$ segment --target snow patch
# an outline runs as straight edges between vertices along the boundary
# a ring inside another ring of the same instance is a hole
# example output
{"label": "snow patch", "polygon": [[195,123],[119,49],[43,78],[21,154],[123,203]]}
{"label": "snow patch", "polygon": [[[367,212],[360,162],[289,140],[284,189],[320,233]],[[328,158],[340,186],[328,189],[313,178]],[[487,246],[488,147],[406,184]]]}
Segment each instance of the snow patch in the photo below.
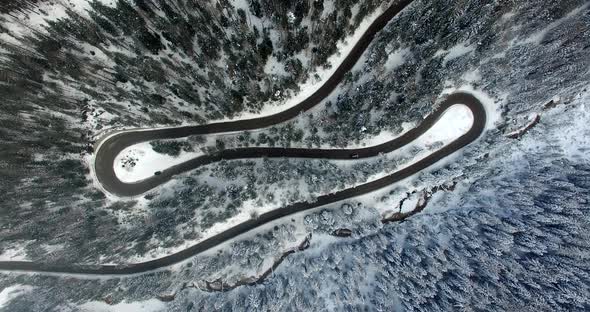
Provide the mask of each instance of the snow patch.
{"label": "snow patch", "polygon": [[14,246],[14,247],[8,249],[4,249],[0,255],[0,261],[25,261],[29,260],[26,256],[25,246],[27,245],[27,242],[24,242],[18,246]]}
{"label": "snow patch", "polygon": [[412,144],[416,144],[426,146],[430,145],[436,142],[450,142],[450,139],[454,139],[459,137],[470,129],[473,123],[474,118],[472,112],[467,106],[460,104],[455,104],[448,108],[434,125],[422,135]]}
{"label": "snow patch", "polygon": [[266,65],[265,63],[264,72],[269,75],[273,75],[288,76],[288,74],[285,70],[284,65],[280,63],[274,55],[270,55],[268,59]]}
{"label": "snow patch", "polygon": [[172,156],[155,152],[149,142],[144,142],[127,147],[116,156],[114,164],[114,171],[117,177],[123,182],[127,183],[139,181],[153,176],[155,172],[160,171],[202,155],[204,153],[198,152],[186,152],[182,151],[179,156]]}
{"label": "snow patch", "polygon": [[105,302],[95,301],[88,302],[78,306],[81,311],[88,312],[122,312],[120,311],[129,312],[153,312],[162,311],[166,310],[166,305],[162,302],[156,299],[150,299],[145,301],[129,302],[124,301],[118,304],[110,305]]}
{"label": "snow patch", "polygon": [[450,94],[461,91],[470,93],[477,97],[484,107],[486,111],[486,130],[494,129],[499,124],[502,119],[502,113],[501,109],[506,100],[505,96],[501,96],[500,99],[495,99],[490,95],[483,91],[475,88],[469,84],[454,86],[451,82],[447,81],[445,89],[441,92],[441,96]]}
{"label": "snow patch", "polygon": [[464,73],[461,77],[461,79],[469,83],[476,83],[482,80],[482,77],[480,72],[479,69],[477,69]]}
{"label": "snow patch", "polygon": [[[70,18],[66,10],[70,9],[84,16],[88,16],[87,11],[91,9],[89,0],[69,0],[67,4],[58,2],[40,2],[29,11],[24,12],[20,11],[11,12],[11,15],[5,15],[6,21],[3,25],[9,30],[10,36],[16,38],[20,38],[30,34],[34,31],[41,31],[45,32],[50,22]],[[99,0],[102,2],[108,2],[116,6],[115,0]]]}
{"label": "snow patch", "polygon": [[444,55],[443,62],[442,66],[446,66],[448,62],[464,55],[472,53],[475,49],[474,47],[465,42],[456,45],[450,49],[448,50],[439,50],[435,53],[434,57],[438,57]]}
{"label": "snow patch", "polygon": [[[396,172],[417,162],[443,147],[467,132],[473,124],[473,115],[469,108],[461,104],[455,104],[447,109],[440,118],[432,127],[410,144],[396,151],[383,155],[389,159],[401,158],[414,148],[421,151],[398,166],[395,170]],[[399,202],[407,197],[406,193],[412,190],[425,189],[437,185],[416,185],[414,177],[418,177],[419,173],[392,185],[355,198],[356,200],[376,209],[381,213],[400,212],[398,208]],[[500,105],[483,91],[475,90],[472,86],[448,87],[440,96],[459,91],[469,92],[478,98],[486,109],[488,121],[485,129],[492,129],[500,118]],[[436,170],[445,166],[459,158],[461,154],[457,151],[429,167],[421,172]],[[401,211],[406,212],[413,209],[420,199],[420,193],[411,195],[402,205]],[[383,177],[391,173],[381,172],[370,177],[367,181],[372,181]],[[443,144],[434,149],[428,146],[434,146],[438,142]],[[395,190],[392,197],[390,190]]]}
{"label": "snow patch", "polygon": [[328,1],[324,1],[323,6],[324,4],[324,8],[322,12],[321,19],[325,19],[326,18],[332,13],[335,11],[335,0],[326,0]]}
{"label": "snow patch", "polygon": [[14,299],[33,290],[35,288],[33,287],[28,285],[16,284],[17,285],[10,286],[3,289],[0,293],[0,308],[2,308],[8,303]]}
{"label": "snow patch", "polygon": [[385,66],[386,70],[390,71],[402,65],[406,60],[408,56],[411,52],[409,48],[405,48],[403,49],[399,49],[389,54],[388,58],[384,66]]}

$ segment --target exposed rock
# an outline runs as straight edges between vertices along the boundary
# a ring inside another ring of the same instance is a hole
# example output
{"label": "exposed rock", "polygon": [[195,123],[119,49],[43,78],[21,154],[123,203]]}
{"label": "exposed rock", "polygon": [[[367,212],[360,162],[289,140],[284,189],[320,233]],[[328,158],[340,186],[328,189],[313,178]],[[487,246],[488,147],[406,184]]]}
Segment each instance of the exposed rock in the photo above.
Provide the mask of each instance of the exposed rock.
{"label": "exposed rock", "polygon": [[408,193],[408,197],[405,198],[400,201],[400,212],[396,212],[384,218],[380,221],[384,224],[394,222],[400,222],[404,221],[409,217],[414,215],[424,210],[427,206],[430,200],[434,194],[440,191],[454,191],[456,187],[457,182],[444,183],[446,184],[433,187],[429,189],[425,189],[421,191],[420,197],[414,208],[412,210],[405,212],[401,212],[401,207],[404,201],[408,199],[410,195],[417,192]]}
{"label": "exposed rock", "polygon": [[342,229],[338,229],[332,232],[331,235],[339,237],[350,237],[352,234],[352,230],[344,228],[340,228]]}
{"label": "exposed rock", "polygon": [[167,302],[173,301],[175,299],[176,293],[168,293],[166,294],[161,294],[156,297],[160,300],[160,301]]}
{"label": "exposed rock", "polygon": [[521,137],[540,122],[541,118],[540,114],[536,114],[532,121],[529,124],[522,128],[506,135],[509,138],[514,139],[518,139]]}
{"label": "exposed rock", "polygon": [[276,260],[274,262],[272,266],[257,277],[253,276],[243,278],[234,284],[230,284],[224,283],[221,279],[217,279],[213,281],[204,281],[204,286],[201,282],[198,287],[194,282],[192,287],[197,287],[205,291],[213,292],[216,291],[228,291],[244,285],[255,285],[260,283],[264,281],[289,255],[309,248],[312,235],[310,232],[306,237],[297,247],[290,249],[286,251]]}

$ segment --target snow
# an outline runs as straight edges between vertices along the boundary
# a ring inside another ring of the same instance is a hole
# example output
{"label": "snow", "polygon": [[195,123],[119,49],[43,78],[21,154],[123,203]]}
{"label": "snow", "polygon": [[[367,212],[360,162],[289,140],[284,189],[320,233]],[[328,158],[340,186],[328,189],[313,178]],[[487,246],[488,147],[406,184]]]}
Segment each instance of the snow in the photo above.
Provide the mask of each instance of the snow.
{"label": "snow", "polygon": [[[273,203],[273,205],[259,206],[252,199],[243,203],[238,214],[224,222],[214,224],[213,226],[204,232],[200,238],[192,240],[186,240],[181,244],[171,248],[161,247],[152,248],[147,254],[141,256],[139,255],[129,258],[128,261],[134,263],[149,261],[186,249],[200,242],[248,220],[252,218],[251,212],[254,212],[259,215],[265,212],[281,207],[282,205],[278,200]],[[301,218],[290,217],[298,221],[292,244],[285,242],[287,245],[283,246],[285,250],[299,245],[303,239],[308,233],[302,230],[305,227],[301,226],[302,222]],[[231,243],[235,240],[230,240],[213,247],[201,253],[200,255],[213,255],[219,250],[229,250]],[[261,226],[254,230],[241,235],[251,235],[254,233],[267,230],[273,227],[278,222],[283,222],[279,219]],[[173,265],[172,267],[180,267],[185,263],[193,260],[190,258]],[[86,275],[76,275],[95,280],[98,276]],[[251,273],[253,275],[258,272],[242,272],[243,273]],[[100,276],[103,278],[106,276]]]}
{"label": "snow", "polygon": [[389,71],[394,69],[398,67],[403,64],[410,53],[410,49],[406,48],[402,49],[399,49],[390,54],[389,55],[387,60],[384,66]]}
{"label": "snow", "polygon": [[85,303],[79,306],[80,310],[84,312],[152,312],[163,311],[167,308],[165,304],[157,299],[150,299],[145,301],[129,302],[124,301],[118,304],[110,305],[104,302],[98,301],[93,301]]}
{"label": "snow", "polygon": [[[455,104],[448,108],[439,119],[432,127],[410,144],[398,150],[385,155],[385,157],[401,157],[408,154],[410,150],[418,148],[422,151],[395,169],[397,171],[406,168],[433,153],[435,150],[427,148],[437,142],[443,142],[442,146],[436,149],[437,150],[448,144],[467,132],[471,127],[473,123],[473,115],[467,106],[460,104]],[[394,212],[398,212],[397,206],[401,200],[407,196],[405,192],[411,189],[417,189],[417,187],[412,185],[412,179],[413,176],[398,182],[391,186],[354,198],[366,205],[375,208],[381,213],[392,211],[392,207],[396,208]],[[401,212],[406,212],[413,209],[420,199],[420,194],[413,194],[409,199],[404,202]],[[449,163],[456,159],[458,153],[445,158],[427,169],[425,170],[433,170]],[[382,172],[372,176],[366,181],[372,181],[383,177],[389,174],[388,172]],[[393,188],[397,190],[395,196],[389,196],[389,190]],[[385,201],[380,200],[385,196],[389,198]],[[478,97],[483,102],[488,100]],[[425,188],[429,186],[423,186],[420,188]]]}
{"label": "snow", "polygon": [[515,13],[513,12],[508,12],[501,16],[500,20],[503,21],[507,21],[511,19],[515,16]]}
{"label": "snow", "polygon": [[[464,194],[470,191],[470,187],[474,182],[472,178],[468,177],[464,177],[464,181],[455,185],[455,190],[452,192],[437,192],[433,194],[429,201],[429,203],[421,213],[423,214],[436,213],[442,213],[446,211],[454,209],[461,206],[461,198],[460,194]],[[494,198],[494,194],[489,194],[489,198]],[[483,193],[488,191],[479,191]]]}
{"label": "snow", "polygon": [[406,200],[403,203],[400,211],[401,213],[405,213],[413,211],[419,203],[421,199],[421,193],[415,193]]}
{"label": "snow", "polygon": [[[44,3],[40,3],[36,8],[35,14],[29,14],[23,21],[28,27],[32,27],[36,29],[42,29],[47,26],[49,21],[55,21],[61,19],[67,18],[68,16],[63,6]],[[41,13],[46,12],[47,14]]]}
{"label": "snow", "polygon": [[[571,159],[586,163],[590,162],[590,127],[587,125],[590,125],[590,91],[585,91],[585,92],[578,94],[574,100],[570,105],[574,106],[571,112],[564,112],[566,106],[559,106],[555,111],[550,114],[544,114],[544,120],[549,120],[555,117],[556,114],[575,116],[568,122],[563,122],[566,126],[564,130],[554,132],[558,145],[565,156]],[[534,140],[529,145],[534,146],[537,144]],[[590,85],[585,88],[590,89]],[[532,139],[526,138],[527,141]]]}
{"label": "snow", "polygon": [[[294,226],[293,231],[288,238],[282,241],[275,251],[268,254],[260,265],[256,267],[244,266],[238,263],[232,265],[219,272],[215,275],[209,277],[208,280],[214,280],[217,278],[223,278],[223,276],[241,276],[243,277],[258,276],[263,272],[271,268],[271,264],[277,260],[277,256],[289,250],[293,250],[297,251],[297,248],[305,239],[308,236],[309,232],[304,223],[304,219],[301,217],[291,217],[295,221],[290,224]],[[282,220],[275,220],[259,227],[255,230],[249,233],[243,235],[253,236],[257,233],[262,233],[271,230],[274,226],[279,224]],[[226,245],[224,246],[219,245],[206,252],[210,255],[215,255],[218,251],[231,252],[231,242],[229,243],[223,243]],[[311,239],[312,244],[316,239]],[[222,276],[217,275],[222,274]]]}
{"label": "snow", "polygon": [[[11,13],[11,15],[5,15],[6,21],[3,25],[9,30],[10,36],[17,38],[30,34],[33,30],[38,31],[44,31],[51,21],[68,18],[69,16],[66,10],[68,8],[86,17],[87,13],[90,8],[90,0],[68,0],[68,1],[53,3],[55,2],[39,2],[32,10],[25,13],[17,11]],[[108,2],[115,4],[115,0],[101,0],[101,2]]]}
{"label": "snow", "polygon": [[13,246],[13,248],[5,249],[4,249],[0,255],[0,261],[27,261],[25,247],[27,245],[27,241],[22,243],[18,245],[20,246]]}
{"label": "snow", "polygon": [[[415,127],[415,123],[403,122],[401,125],[402,131],[398,133],[393,132],[388,130],[382,130],[379,134],[371,136],[361,139],[358,143],[354,142],[351,142],[345,147],[350,149],[355,148],[360,148],[379,145],[392,140],[403,135],[408,131]],[[320,144],[320,148],[325,149],[339,149],[332,146],[331,143],[325,142]]]}
{"label": "snow", "polygon": [[291,25],[292,24],[296,21],[296,17],[293,12],[289,11],[287,14],[288,21]]}
{"label": "snow", "polygon": [[461,77],[461,79],[468,83],[476,83],[482,80],[482,77],[480,72],[479,69],[477,69],[464,73]]}
{"label": "snow", "polygon": [[473,115],[471,111],[467,106],[460,104],[455,104],[447,109],[433,127],[432,127],[416,140],[414,144],[425,146],[427,146],[436,142],[448,142],[453,139],[457,138],[469,130],[473,123]]}
{"label": "snow", "polygon": [[321,19],[325,19],[326,18],[332,13],[335,11],[335,0],[326,0],[328,1],[324,1],[323,6],[324,4],[324,10],[323,8]]}
{"label": "snow", "polygon": [[[116,175],[121,181],[126,183],[135,182],[151,177],[157,171],[161,171],[170,167],[184,162],[204,154],[200,152],[186,152],[182,151],[179,156],[172,156],[155,152],[152,148],[149,142],[144,142],[125,148],[120,154],[116,156],[114,164],[114,170]],[[124,161],[132,158],[137,160],[135,166],[124,166]]]}
{"label": "snow", "polygon": [[452,60],[467,54],[472,53],[475,49],[474,47],[465,42],[456,45],[450,49],[448,50],[439,50],[435,53],[434,57],[438,57],[444,55],[443,62],[442,66],[446,66],[447,63]]}
{"label": "snow", "polygon": [[10,34],[10,32],[2,32],[4,33],[0,33],[0,41],[5,43],[7,44],[11,44],[17,46],[21,44],[21,42],[15,37]]}
{"label": "snow", "polygon": [[65,246],[66,245],[62,243],[60,244],[47,244],[43,245],[43,248],[48,254],[63,250]]}
{"label": "snow", "polygon": [[287,76],[289,74],[285,71],[283,63],[278,62],[278,61],[274,55],[270,55],[268,59],[266,65],[265,63],[264,71],[266,74],[273,75]]}
{"label": "snow", "polygon": [[566,16],[551,23],[544,28],[533,33],[527,39],[517,44],[540,44],[544,37],[551,31],[559,26],[566,21],[573,17],[577,15],[588,7],[590,3],[587,3],[569,12]]}
{"label": "snow", "polygon": [[506,95],[501,95],[499,99],[496,99],[482,90],[474,88],[471,84],[463,84],[454,86],[450,81],[445,82],[446,88],[441,92],[441,96],[452,93],[461,91],[470,93],[479,99],[486,111],[486,116],[487,120],[485,129],[487,130],[494,129],[501,122],[502,118],[502,106],[506,101]]}
{"label": "snow", "polygon": [[33,290],[35,288],[34,287],[27,285],[18,284],[4,288],[1,292],[0,290],[0,309],[2,308],[8,303],[14,299]]}
{"label": "snow", "polygon": [[[380,6],[376,11],[366,17],[359,25],[354,34],[342,41],[338,42],[337,47],[337,53],[328,58],[327,63],[331,65],[327,68],[317,69],[315,73],[310,73],[307,81],[299,85],[300,92],[290,98],[277,102],[266,104],[259,113],[252,113],[244,112],[239,116],[231,120],[237,120],[262,117],[272,115],[288,109],[298,104],[315,92],[328,80],[343,61],[374,20],[384,11]],[[265,65],[265,71],[268,70],[280,72],[281,69],[273,63]],[[324,13],[328,10],[331,2],[328,1],[324,3]],[[227,121],[231,119],[226,118],[218,121]],[[315,78],[316,73],[320,78],[319,80]],[[270,57],[268,62],[273,62]]]}

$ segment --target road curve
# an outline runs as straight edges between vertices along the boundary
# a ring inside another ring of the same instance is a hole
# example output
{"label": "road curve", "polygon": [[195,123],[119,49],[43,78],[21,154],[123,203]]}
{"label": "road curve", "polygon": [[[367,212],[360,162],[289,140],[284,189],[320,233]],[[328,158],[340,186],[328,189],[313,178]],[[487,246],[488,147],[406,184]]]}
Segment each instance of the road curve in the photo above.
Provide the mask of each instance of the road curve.
{"label": "road curve", "polygon": [[157,259],[138,263],[115,265],[96,265],[52,264],[22,261],[0,261],[0,271],[24,271],[42,273],[84,274],[93,275],[127,275],[149,272],[176,264],[267,223],[290,215],[368,193],[404,179],[428,167],[472,142],[480,136],[484,130],[486,122],[486,112],[480,101],[469,93],[455,93],[449,96],[428,116],[416,127],[398,138],[380,145],[366,148],[334,150],[315,149],[254,148],[231,149],[193,159],[165,170],[159,175],[134,183],[123,183],[116,176],[113,169],[114,159],[124,148],[145,141],[186,137],[190,135],[209,134],[262,128],[286,121],[311,108],[320,102],[333,91],[347,73],[355,64],[371,42],[378,31],[384,28],[390,20],[410,4],[414,0],[400,0],[390,7],[374,21],[332,76],[314,93],[296,106],[275,115],[253,119],[194,126],[149,130],[132,130],[112,135],[104,140],[96,151],[94,167],[97,178],[106,191],[121,196],[137,196],[171,179],[175,175],[202,165],[225,159],[237,159],[265,157],[294,157],[305,158],[350,159],[353,154],[358,154],[358,158],[375,156],[382,152],[390,152],[410,143],[430,128],[442,115],[446,109],[455,104],[464,104],[472,111],[474,119],[473,124],[469,131],[457,139],[421,160],[392,174],[371,182],[330,194],[319,196],[315,202],[299,202],[266,213],[237,225],[179,252]]}
{"label": "road curve", "polygon": [[[381,30],[396,16],[414,0],[398,0],[373,21],[334,73],[317,91],[295,106],[274,115],[251,119],[192,126],[146,130],[141,129],[125,131],[106,138],[97,146],[94,164],[94,172],[98,181],[105,191],[120,197],[130,197],[140,195],[168,181],[175,175],[208,163],[226,159],[261,157],[305,157],[339,159],[349,158],[351,152],[358,152],[353,150],[339,152],[303,149],[293,150],[287,153],[282,149],[250,149],[228,150],[213,155],[209,155],[194,159],[162,171],[161,175],[155,176],[133,183],[124,183],[118,179],[113,169],[115,158],[122,150],[132,145],[143,142],[160,139],[170,139],[186,137],[192,135],[198,135],[240,131],[264,128],[289,120],[308,110],[318,104],[332,92],[357,62],[373,40],[376,34]],[[369,152],[358,151],[360,157],[375,156]]]}
{"label": "road curve", "polygon": [[[299,202],[262,214],[257,218],[246,221],[179,252],[161,258],[139,263],[116,265],[85,265],[63,264],[47,264],[35,262],[18,261],[10,262],[0,262],[0,271],[22,271],[53,273],[102,275],[128,275],[148,272],[167,267],[178,263],[203,252],[260,226],[289,215],[369,193],[404,179],[430,166],[474,141],[483,133],[486,123],[486,112],[481,102],[471,94],[459,92],[450,95],[437,107],[433,113],[426,117],[420,125],[394,140],[378,146],[383,150],[373,147],[356,150],[365,157],[370,153],[402,147],[427,130],[440,118],[446,109],[455,104],[464,104],[472,111],[474,119],[472,126],[465,134],[419,161],[394,173],[374,181],[330,194],[319,196],[315,202]],[[348,157],[351,150],[338,154]],[[286,149],[269,149],[275,152]]]}

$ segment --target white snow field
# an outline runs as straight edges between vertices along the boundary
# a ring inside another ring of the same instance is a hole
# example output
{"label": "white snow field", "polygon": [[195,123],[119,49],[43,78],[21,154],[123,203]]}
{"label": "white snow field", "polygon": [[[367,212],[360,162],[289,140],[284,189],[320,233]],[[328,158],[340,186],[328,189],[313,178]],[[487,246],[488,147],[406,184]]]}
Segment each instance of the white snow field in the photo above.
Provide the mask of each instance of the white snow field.
{"label": "white snow field", "polygon": [[129,312],[151,312],[164,311],[166,307],[165,303],[156,299],[150,299],[145,301],[131,302],[126,302],[124,301],[114,305],[110,305],[105,302],[97,301],[93,301],[85,303],[77,307],[82,311],[87,312],[122,312],[120,311]]}
{"label": "white snow field", "polygon": [[5,288],[1,291],[0,292],[0,309],[1,309],[8,303],[19,296],[29,292],[33,290],[35,288],[33,287],[28,285],[16,284]]}
{"label": "white snow field", "polygon": [[[155,152],[149,142],[138,143],[125,149],[115,158],[114,171],[117,177],[123,182],[130,183],[139,181],[153,176],[156,171],[160,171],[204,154],[201,152],[187,152],[181,151],[180,155],[176,156],[172,156]],[[134,166],[125,163],[132,159],[136,162]]]}

